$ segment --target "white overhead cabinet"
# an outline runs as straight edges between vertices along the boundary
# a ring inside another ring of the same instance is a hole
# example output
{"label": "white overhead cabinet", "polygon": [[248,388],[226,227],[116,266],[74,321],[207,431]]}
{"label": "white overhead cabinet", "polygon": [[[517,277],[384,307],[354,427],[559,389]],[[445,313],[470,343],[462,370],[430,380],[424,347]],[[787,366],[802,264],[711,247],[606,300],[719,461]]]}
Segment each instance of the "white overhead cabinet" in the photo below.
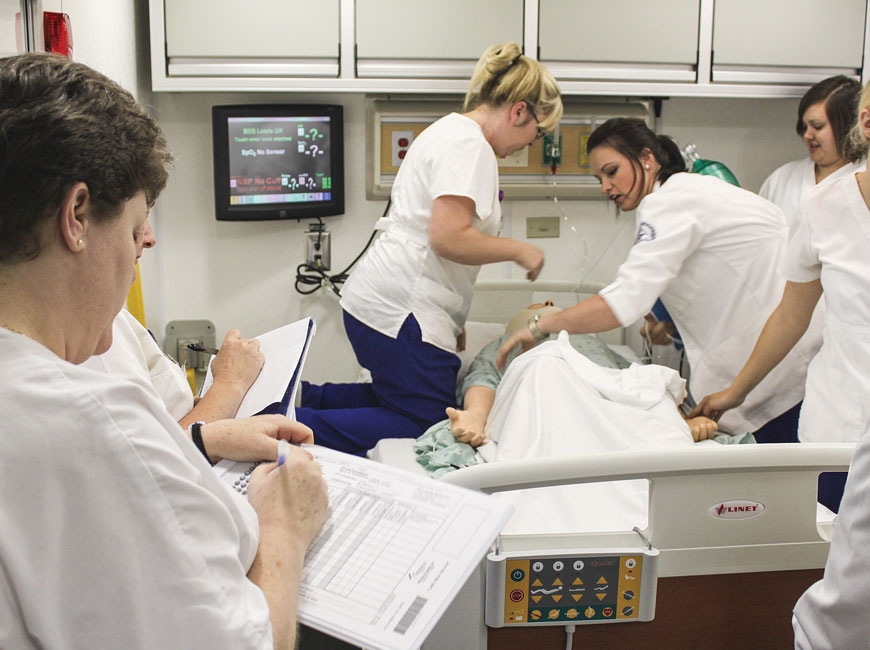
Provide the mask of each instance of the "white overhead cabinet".
{"label": "white overhead cabinet", "polygon": [[633,0],[539,0],[539,57],[559,79],[567,93],[581,94],[593,91],[597,82],[601,93],[636,93],[643,87],[649,94],[731,96],[800,96],[808,85],[833,74],[863,75],[867,19],[867,0],[658,0],[644,3]]}
{"label": "white overhead cabinet", "polygon": [[866,0],[717,0],[714,7],[712,78],[713,82],[729,83],[812,82],[834,74],[860,75],[863,67],[867,4]]}
{"label": "white overhead cabinet", "polygon": [[594,81],[598,80],[617,81],[695,82],[699,43],[699,0],[657,0],[653,2],[639,2],[635,0],[539,0],[539,58],[559,80]]}
{"label": "white overhead cabinet", "polygon": [[407,0],[356,0],[356,70],[359,78],[431,78],[468,80],[480,55],[491,45],[511,41],[523,44],[524,0]]}
{"label": "white overhead cabinet", "polygon": [[165,66],[168,77],[337,77],[339,70],[339,0],[247,0],[243,2],[206,0],[165,0]]}
{"label": "white overhead cabinet", "polygon": [[324,91],[382,93],[464,93],[476,60],[487,46],[508,41],[520,43],[526,55],[539,58],[559,80],[564,95],[649,96],[798,97],[814,82],[838,72],[867,79],[867,0],[436,0],[149,0],[154,90]]}

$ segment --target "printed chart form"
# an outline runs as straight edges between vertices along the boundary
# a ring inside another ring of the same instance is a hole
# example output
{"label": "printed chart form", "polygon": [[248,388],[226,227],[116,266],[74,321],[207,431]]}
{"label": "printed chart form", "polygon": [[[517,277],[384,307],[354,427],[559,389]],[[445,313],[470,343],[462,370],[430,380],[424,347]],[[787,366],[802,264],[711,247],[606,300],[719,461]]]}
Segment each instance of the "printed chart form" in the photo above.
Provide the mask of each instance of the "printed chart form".
{"label": "printed chart form", "polygon": [[299,621],[336,637],[375,650],[411,650],[419,647],[453,598],[480,561],[511,514],[511,506],[497,498],[416,475],[383,464],[315,446],[305,446],[319,462],[329,489],[329,511],[327,521],[306,555],[299,601]]}

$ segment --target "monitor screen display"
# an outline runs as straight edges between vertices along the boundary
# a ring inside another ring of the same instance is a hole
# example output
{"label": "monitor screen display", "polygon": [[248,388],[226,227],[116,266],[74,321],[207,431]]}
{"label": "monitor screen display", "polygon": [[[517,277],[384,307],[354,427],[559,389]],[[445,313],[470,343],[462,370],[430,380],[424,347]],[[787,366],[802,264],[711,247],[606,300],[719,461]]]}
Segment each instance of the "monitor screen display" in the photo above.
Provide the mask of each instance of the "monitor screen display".
{"label": "monitor screen display", "polygon": [[250,220],[299,219],[337,215],[344,213],[343,136],[343,107],[336,105],[236,105],[212,107],[216,219],[229,221]]}

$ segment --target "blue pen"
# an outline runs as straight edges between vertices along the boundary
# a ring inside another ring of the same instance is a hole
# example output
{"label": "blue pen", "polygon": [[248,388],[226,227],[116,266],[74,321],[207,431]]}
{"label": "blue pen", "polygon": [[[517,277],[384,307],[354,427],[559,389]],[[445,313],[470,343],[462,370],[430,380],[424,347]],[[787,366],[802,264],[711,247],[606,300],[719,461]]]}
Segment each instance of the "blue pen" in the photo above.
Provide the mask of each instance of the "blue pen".
{"label": "blue pen", "polygon": [[287,440],[281,439],[278,444],[278,455],[277,466],[279,467],[284,464],[288,457],[290,452],[290,444]]}

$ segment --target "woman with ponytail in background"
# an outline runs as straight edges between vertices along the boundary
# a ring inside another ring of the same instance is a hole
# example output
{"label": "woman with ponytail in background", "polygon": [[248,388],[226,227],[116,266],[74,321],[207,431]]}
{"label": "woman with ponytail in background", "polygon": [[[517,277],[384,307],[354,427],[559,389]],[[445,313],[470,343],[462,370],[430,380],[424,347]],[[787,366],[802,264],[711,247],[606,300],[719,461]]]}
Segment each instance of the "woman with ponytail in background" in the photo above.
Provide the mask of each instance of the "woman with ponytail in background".
{"label": "woman with ponytail in background", "polygon": [[[630,325],[647,314],[659,295],[681,333],[691,370],[689,389],[698,398],[733,380],[780,297],[785,283],[776,270],[786,247],[787,226],[781,210],[769,201],[715,177],[688,173],[679,148],[669,137],[655,134],[641,119],[616,118],[606,121],[591,134],[587,146],[591,166],[605,196],[621,211],[636,211],[636,241],[613,282],[596,295],[568,309],[541,317],[507,341],[500,350],[499,363],[511,348],[552,332],[593,333]],[[803,395],[810,352],[802,340],[741,406],[722,416],[719,427],[731,433],[754,432],[759,442],[796,442],[797,415]],[[804,339],[821,334],[809,332]]]}
{"label": "woman with ponytail in background", "polygon": [[865,171],[864,150],[855,144],[849,136],[857,117],[857,106],[862,87],[857,80],[843,75],[838,75],[823,80],[813,85],[803,96],[799,103],[795,131],[807,147],[808,157],[786,163],[774,171],[762,184],[759,194],[778,205],[784,212],[791,231],[796,230],[802,196],[809,189],[823,182]]}

